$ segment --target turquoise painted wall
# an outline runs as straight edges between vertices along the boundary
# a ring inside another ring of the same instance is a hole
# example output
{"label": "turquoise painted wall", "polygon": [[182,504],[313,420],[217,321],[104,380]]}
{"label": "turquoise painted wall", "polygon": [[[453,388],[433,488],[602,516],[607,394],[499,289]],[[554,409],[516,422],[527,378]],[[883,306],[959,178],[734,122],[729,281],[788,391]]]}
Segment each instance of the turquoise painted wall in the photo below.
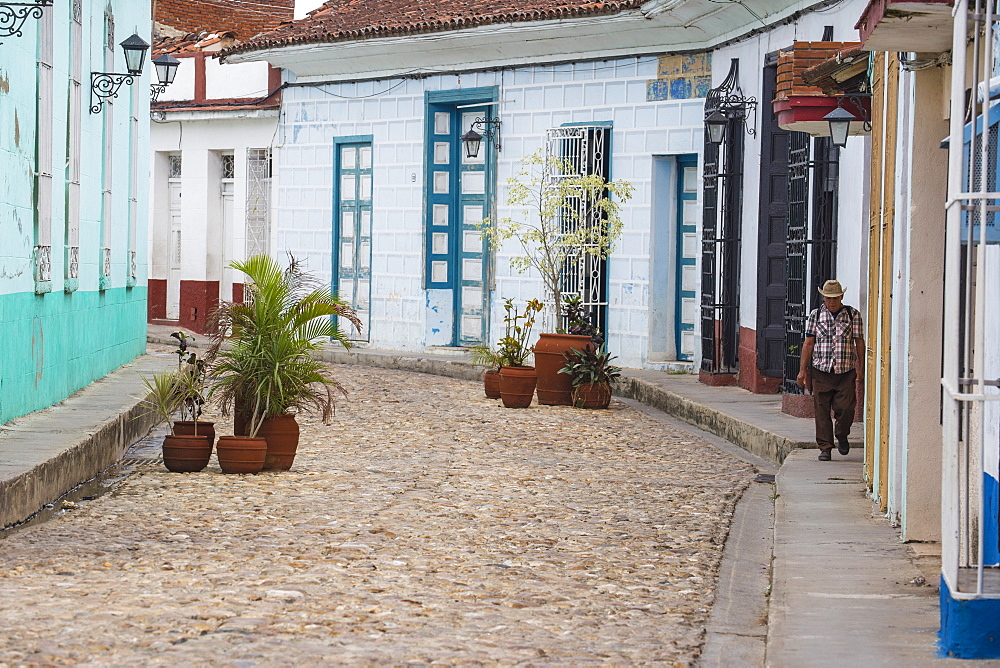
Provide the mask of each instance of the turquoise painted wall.
{"label": "turquoise painted wall", "polygon": [[0,349],[0,423],[56,403],[145,352],[146,326],[146,287],[94,291],[58,292],[41,295],[22,293],[0,296],[0,330],[3,334],[3,343]]}
{"label": "turquoise painted wall", "polygon": [[[131,0],[83,0],[79,59],[74,59],[72,46],[73,0],[66,0],[44,9],[52,25],[51,206],[39,207],[35,174],[38,168],[40,97],[40,40],[43,20],[28,19],[21,37],[6,37],[0,51],[0,219],[0,423],[53,404],[145,352],[149,138],[149,85],[154,68],[147,57],[144,71],[131,87],[123,86],[113,104],[91,114],[91,72],[109,71],[105,65],[106,9],[112,10],[114,29],[114,72],[125,72],[124,54],[118,44],[135,32],[150,43],[150,3]],[[77,278],[68,277],[66,257],[68,206],[71,176],[68,166],[69,136],[74,104],[78,104],[80,121],[79,269]],[[39,211],[50,209],[51,281],[36,282],[34,251],[46,219]],[[81,62],[79,103],[71,97],[73,61]],[[101,247],[111,247],[111,277],[102,279]],[[105,173],[110,175],[110,207],[104,207]],[[131,279],[129,251],[135,250],[137,277]],[[137,118],[137,136],[132,137],[132,117]],[[106,119],[110,119],[110,142],[107,138]]]}

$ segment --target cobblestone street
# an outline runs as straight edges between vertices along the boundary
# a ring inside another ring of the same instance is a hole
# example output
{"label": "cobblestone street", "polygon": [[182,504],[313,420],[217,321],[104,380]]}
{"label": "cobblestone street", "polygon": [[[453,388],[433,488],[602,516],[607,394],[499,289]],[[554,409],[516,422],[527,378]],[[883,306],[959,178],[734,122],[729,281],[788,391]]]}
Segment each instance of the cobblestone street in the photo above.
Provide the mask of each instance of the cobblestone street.
{"label": "cobblestone street", "polygon": [[422,374],[338,365],[334,370],[349,392],[330,425],[301,417],[302,439],[292,472],[223,476],[214,460],[201,474],[170,474],[159,465],[146,467],[105,497],[83,503],[54,520],[0,538],[0,664],[201,665],[433,664],[691,664],[700,652],[723,545],[735,501],[753,476],[753,467],[616,400],[606,412],[547,406],[514,411],[483,397],[481,384]]}

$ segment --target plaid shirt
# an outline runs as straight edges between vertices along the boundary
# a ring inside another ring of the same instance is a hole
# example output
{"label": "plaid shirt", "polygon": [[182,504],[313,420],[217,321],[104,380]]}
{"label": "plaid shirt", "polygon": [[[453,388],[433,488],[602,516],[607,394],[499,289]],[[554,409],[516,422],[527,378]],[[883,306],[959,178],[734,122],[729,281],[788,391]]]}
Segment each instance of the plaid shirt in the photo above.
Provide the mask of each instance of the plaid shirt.
{"label": "plaid shirt", "polygon": [[845,373],[855,368],[855,338],[863,337],[863,321],[860,312],[852,307],[845,305],[835,315],[824,305],[810,313],[805,328],[805,337],[814,336],[815,341],[811,363],[814,368],[829,373]]}

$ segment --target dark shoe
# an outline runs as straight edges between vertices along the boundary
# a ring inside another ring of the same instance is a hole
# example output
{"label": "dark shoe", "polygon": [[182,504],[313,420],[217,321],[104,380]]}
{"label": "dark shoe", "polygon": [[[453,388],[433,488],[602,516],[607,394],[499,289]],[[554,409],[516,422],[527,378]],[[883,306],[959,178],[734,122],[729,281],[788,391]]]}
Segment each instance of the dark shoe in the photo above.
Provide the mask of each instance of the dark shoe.
{"label": "dark shoe", "polygon": [[850,453],[850,446],[847,438],[842,438],[838,437],[838,450],[839,454],[845,456]]}
{"label": "dark shoe", "polygon": [[821,461],[831,461],[831,454],[830,450],[824,450],[819,453],[818,460]]}

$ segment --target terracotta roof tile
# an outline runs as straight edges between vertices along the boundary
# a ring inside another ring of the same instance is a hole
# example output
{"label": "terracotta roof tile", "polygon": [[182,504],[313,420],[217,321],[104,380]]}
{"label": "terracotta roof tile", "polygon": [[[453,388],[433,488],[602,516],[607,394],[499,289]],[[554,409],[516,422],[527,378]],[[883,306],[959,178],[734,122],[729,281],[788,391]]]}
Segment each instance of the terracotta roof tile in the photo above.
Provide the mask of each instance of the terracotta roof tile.
{"label": "terracotta roof tile", "polygon": [[328,0],[325,4],[310,13],[306,18],[286,24],[270,32],[260,35],[224,51],[222,56],[256,50],[300,44],[344,41],[461,29],[492,24],[552,20],[583,16],[609,15],[640,8],[645,0],[616,0],[605,2],[580,0],[442,0]]}
{"label": "terracotta roof tile", "polygon": [[190,33],[231,31],[239,38],[244,40],[271,30],[293,18],[295,0],[156,0],[154,21],[181,31]]}

